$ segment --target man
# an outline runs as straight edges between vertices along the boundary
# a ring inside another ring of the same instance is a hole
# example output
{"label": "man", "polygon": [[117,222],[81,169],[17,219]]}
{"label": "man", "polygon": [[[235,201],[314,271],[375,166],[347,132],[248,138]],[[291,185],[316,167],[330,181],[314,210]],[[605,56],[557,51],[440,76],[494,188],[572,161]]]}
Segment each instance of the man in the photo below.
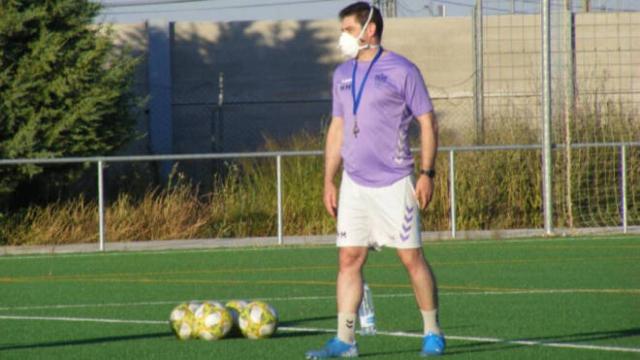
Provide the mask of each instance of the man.
{"label": "man", "polygon": [[[424,324],[424,333],[421,356],[438,355],[444,353],[445,341],[437,320],[437,291],[434,277],[422,253],[419,212],[428,205],[432,197],[434,170],[437,145],[437,124],[428,92],[418,68],[405,58],[380,46],[383,24],[379,10],[365,2],[357,2],[343,9],[340,13],[342,34],[339,43],[340,50],[351,59],[340,65],[335,71],[333,81],[333,117],[327,136],[325,154],[324,204],[330,215],[337,219],[337,245],[339,249],[339,269],[337,280],[338,331],[336,337],[327,342],[323,349],[306,352],[307,359],[359,356],[355,337],[355,318],[362,296],[362,268],[366,260],[369,247],[377,248],[384,246],[395,248],[409,275]],[[408,128],[413,118],[417,119],[421,129],[421,170],[414,187],[413,178],[414,164],[408,141]],[[334,180],[343,160],[344,164],[339,200]]]}

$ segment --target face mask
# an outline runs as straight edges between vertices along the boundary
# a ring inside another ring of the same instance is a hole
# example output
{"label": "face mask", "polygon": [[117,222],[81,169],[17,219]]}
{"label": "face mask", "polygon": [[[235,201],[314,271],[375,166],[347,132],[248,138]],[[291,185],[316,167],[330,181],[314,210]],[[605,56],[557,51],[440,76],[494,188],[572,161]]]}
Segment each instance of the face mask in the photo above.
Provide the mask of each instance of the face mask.
{"label": "face mask", "polygon": [[373,13],[373,6],[371,6],[367,21],[365,22],[359,35],[357,38],[346,32],[343,32],[340,37],[338,46],[343,55],[350,58],[355,58],[360,50],[372,47],[368,44],[360,46],[359,41],[363,35],[365,30],[369,24],[371,20]]}

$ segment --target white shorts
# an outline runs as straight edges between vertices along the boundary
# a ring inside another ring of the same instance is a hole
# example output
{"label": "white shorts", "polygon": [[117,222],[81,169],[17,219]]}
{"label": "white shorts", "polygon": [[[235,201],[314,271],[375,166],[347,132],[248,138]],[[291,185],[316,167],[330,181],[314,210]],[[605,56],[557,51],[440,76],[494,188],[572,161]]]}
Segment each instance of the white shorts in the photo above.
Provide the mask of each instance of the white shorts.
{"label": "white shorts", "polygon": [[420,212],[415,193],[415,189],[412,176],[408,176],[388,186],[376,188],[363,186],[356,183],[344,171],[340,190],[337,221],[337,247],[372,247],[377,249],[383,246],[402,249],[418,248],[422,246],[420,231]]}

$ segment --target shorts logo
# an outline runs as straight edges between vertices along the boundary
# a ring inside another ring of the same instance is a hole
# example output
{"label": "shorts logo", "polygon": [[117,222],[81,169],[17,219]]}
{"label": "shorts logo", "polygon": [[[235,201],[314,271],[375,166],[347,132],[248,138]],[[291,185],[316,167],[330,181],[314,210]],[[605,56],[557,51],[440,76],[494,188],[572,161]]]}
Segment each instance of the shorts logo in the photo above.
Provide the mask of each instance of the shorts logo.
{"label": "shorts logo", "polygon": [[400,238],[403,242],[408,240],[410,236],[410,232],[412,228],[415,207],[411,206],[405,206],[404,219],[404,220],[400,234]]}
{"label": "shorts logo", "polygon": [[345,239],[347,236],[347,232],[345,231],[339,231],[338,234],[338,238],[343,239]]}

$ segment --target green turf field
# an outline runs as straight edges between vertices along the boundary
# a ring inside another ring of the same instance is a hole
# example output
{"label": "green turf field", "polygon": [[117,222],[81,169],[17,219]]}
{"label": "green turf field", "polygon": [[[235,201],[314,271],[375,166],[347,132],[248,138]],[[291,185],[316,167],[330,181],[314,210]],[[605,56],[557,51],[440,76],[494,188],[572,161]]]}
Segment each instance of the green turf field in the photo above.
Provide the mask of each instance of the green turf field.
{"label": "green turf field", "polygon": [[[0,257],[0,359],[178,359],[191,358],[224,359],[302,359],[306,350],[319,347],[330,337],[335,325],[335,302],[336,248],[314,247],[147,252]],[[601,238],[427,243],[424,250],[436,273],[440,288],[440,317],[448,342],[447,357],[482,359],[575,359],[640,358],[640,237],[607,237]],[[359,338],[361,357],[375,359],[418,359],[422,323],[405,273],[392,250],[370,254],[365,273],[374,293],[379,336]],[[212,342],[175,340],[166,321],[173,306],[186,299],[266,299],[279,310],[282,327],[273,339],[254,341],[236,338]]]}

